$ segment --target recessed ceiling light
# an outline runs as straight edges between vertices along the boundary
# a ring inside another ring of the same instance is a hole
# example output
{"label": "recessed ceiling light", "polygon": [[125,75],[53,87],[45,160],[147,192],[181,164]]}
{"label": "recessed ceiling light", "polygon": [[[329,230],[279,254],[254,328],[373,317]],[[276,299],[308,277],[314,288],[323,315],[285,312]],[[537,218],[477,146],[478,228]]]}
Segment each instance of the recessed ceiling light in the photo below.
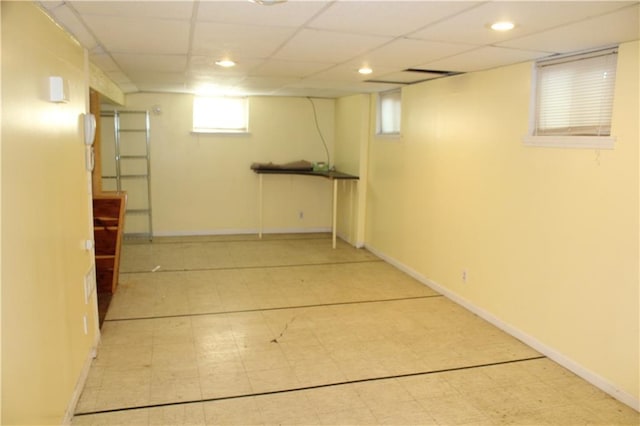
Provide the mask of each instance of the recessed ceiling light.
{"label": "recessed ceiling light", "polygon": [[224,59],[215,62],[216,65],[226,68],[229,68],[234,66],[237,64],[233,61],[228,59]]}
{"label": "recessed ceiling light", "polygon": [[259,5],[268,6],[274,5],[286,2],[288,0],[248,0],[251,2]]}
{"label": "recessed ceiling light", "polygon": [[366,74],[371,74],[373,71],[370,67],[366,66],[362,67],[357,71],[361,74],[368,75]]}
{"label": "recessed ceiling light", "polygon": [[490,28],[496,31],[507,31],[512,30],[515,26],[515,24],[511,22],[507,21],[499,21],[501,22],[496,22],[490,25]]}

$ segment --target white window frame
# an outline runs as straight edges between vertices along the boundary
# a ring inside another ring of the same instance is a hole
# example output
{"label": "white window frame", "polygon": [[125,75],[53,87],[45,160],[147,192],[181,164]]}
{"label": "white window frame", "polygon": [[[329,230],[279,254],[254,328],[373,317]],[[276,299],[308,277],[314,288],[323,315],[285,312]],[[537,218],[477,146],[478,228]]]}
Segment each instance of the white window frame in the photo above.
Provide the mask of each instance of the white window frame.
{"label": "white window frame", "polygon": [[[392,90],[378,93],[377,100],[377,111],[376,132],[377,136],[392,137],[400,137],[401,133],[402,101],[402,93],[400,88]],[[385,108],[385,102],[393,102],[392,109]],[[390,123],[390,121],[394,122],[396,123]]]}
{"label": "white window frame", "polygon": [[[612,47],[595,51],[559,56],[539,61],[534,64],[532,83],[532,91],[530,111],[529,133],[524,139],[524,144],[530,146],[570,148],[614,149],[615,137],[609,134],[603,135],[572,135],[571,129],[565,130],[565,134],[538,134],[539,106],[539,100],[542,89],[540,85],[541,71],[541,67],[550,66],[560,66],[582,60],[608,56],[617,62],[617,47]],[[610,90],[607,94],[611,99],[611,115],[613,108],[613,99],[615,88],[615,70],[616,64],[614,61],[614,76],[604,73],[602,78],[614,78],[613,82],[610,86]],[[609,129],[611,124],[611,116],[609,117]],[[595,123],[590,125],[595,128]]]}
{"label": "white window frame", "polygon": [[247,97],[200,96],[195,94],[193,101],[193,119],[192,133],[224,134],[225,135],[244,135],[249,133],[249,119],[248,115],[249,107],[248,105],[249,101]]}

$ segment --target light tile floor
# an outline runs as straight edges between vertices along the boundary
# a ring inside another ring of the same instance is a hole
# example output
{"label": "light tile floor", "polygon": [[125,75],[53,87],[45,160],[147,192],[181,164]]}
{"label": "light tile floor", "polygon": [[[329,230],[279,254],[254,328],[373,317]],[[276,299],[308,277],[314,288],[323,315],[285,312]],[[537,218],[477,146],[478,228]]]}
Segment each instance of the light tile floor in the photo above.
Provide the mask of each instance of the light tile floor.
{"label": "light tile floor", "polygon": [[253,236],[240,236],[156,239],[153,243],[124,244],[120,284],[104,323],[98,357],[94,360],[72,424],[76,425],[269,425],[273,424],[322,425],[462,425],[639,425],[640,415],[531,349],[367,252],[340,242],[334,251],[325,234],[267,236],[261,242]]}

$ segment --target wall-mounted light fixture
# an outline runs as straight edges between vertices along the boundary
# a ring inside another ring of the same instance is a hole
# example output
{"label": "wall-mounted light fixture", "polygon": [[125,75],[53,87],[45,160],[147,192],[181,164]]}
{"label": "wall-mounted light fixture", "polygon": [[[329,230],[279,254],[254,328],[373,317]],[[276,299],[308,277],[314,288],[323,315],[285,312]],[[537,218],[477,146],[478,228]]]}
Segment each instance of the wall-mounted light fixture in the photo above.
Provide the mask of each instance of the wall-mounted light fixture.
{"label": "wall-mounted light fixture", "polygon": [[49,76],[49,101],[57,103],[65,103],[69,101],[68,90],[68,83],[63,77],[59,76]]}

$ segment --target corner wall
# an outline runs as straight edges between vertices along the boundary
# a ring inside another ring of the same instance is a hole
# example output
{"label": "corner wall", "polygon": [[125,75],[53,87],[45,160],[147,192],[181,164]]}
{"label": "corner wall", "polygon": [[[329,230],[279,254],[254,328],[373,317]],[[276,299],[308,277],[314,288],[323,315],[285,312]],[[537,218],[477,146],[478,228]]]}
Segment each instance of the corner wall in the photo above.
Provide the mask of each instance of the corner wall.
{"label": "corner wall", "polygon": [[[98,335],[95,293],[87,305],[84,299],[84,278],[93,262],[92,251],[84,250],[83,241],[94,239],[91,218],[90,174],[85,168],[85,148],[82,138],[80,115],[85,112],[88,87],[84,50],[53,22],[32,2],[1,2],[2,67],[2,192],[2,379],[2,424],[59,424],[69,420],[66,416],[74,401]],[[49,101],[49,76],[62,76],[68,83],[69,103],[53,103]],[[83,319],[86,315],[88,331],[85,335]]]}
{"label": "corner wall", "polygon": [[532,64],[522,64],[426,82],[403,89],[402,141],[371,140],[366,235],[367,246],[415,275],[429,281],[453,297],[529,340],[555,358],[638,410],[639,380],[639,170],[638,41],[620,46],[612,133],[618,138],[614,150],[561,149],[524,147],[522,140],[528,128]]}
{"label": "corner wall", "polygon": [[340,181],[338,188],[338,216],[337,233],[344,240],[358,247],[362,247],[364,239],[366,200],[368,149],[370,118],[370,95],[355,95],[347,97],[339,98],[336,102],[336,143],[335,158],[333,162],[337,170],[360,177],[357,181]]}

